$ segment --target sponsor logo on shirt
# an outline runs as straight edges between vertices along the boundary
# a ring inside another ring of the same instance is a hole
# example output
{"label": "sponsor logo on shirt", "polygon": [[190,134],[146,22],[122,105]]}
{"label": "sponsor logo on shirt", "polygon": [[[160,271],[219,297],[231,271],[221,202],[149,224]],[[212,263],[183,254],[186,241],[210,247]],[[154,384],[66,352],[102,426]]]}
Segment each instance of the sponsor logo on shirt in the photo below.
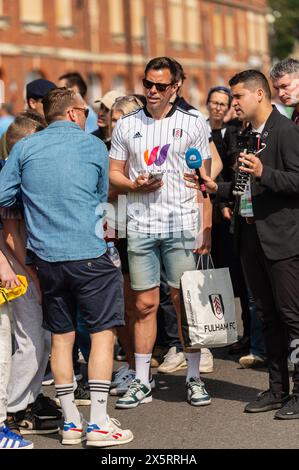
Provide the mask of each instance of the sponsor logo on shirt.
{"label": "sponsor logo on shirt", "polygon": [[160,146],[157,146],[152,149],[150,153],[148,149],[144,152],[144,159],[147,166],[150,166],[154,164],[157,166],[161,166],[166,160],[170,144],[165,144],[161,149],[159,153]]}
{"label": "sponsor logo on shirt", "polygon": [[135,139],[138,138],[142,138],[142,136],[140,132],[139,132],[135,133],[136,134],[132,137]]}

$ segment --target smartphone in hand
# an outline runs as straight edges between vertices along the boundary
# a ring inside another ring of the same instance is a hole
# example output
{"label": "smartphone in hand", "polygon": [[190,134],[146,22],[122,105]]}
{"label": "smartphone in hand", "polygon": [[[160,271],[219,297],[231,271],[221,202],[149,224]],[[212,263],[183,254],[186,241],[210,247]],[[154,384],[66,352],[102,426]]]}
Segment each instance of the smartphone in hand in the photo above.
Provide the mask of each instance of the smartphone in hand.
{"label": "smartphone in hand", "polygon": [[159,171],[151,170],[148,176],[149,183],[150,182],[154,180],[157,181],[161,181],[163,178],[163,172]]}

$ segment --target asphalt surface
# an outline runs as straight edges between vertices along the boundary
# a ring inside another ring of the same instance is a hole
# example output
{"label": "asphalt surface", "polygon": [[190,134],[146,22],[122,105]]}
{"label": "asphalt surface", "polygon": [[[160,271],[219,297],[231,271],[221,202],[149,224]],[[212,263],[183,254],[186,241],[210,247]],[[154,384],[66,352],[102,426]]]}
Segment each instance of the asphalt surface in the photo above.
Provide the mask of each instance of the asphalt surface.
{"label": "asphalt surface", "polygon": [[[203,374],[202,378],[212,399],[211,405],[197,408],[189,405],[186,401],[184,370],[170,375],[159,374],[153,369],[156,385],[152,403],[141,405],[134,409],[128,410],[118,410],[114,408],[117,398],[110,396],[108,410],[110,416],[118,419],[121,423],[123,428],[130,428],[134,434],[134,440],[130,443],[121,447],[121,449],[284,449],[288,448],[299,449],[299,425],[298,420],[291,420],[285,421],[273,419],[275,411],[255,414],[248,414],[243,412],[245,404],[255,398],[257,393],[268,388],[268,375],[266,369],[241,369],[238,363],[238,356],[229,356],[227,348],[213,350],[214,356],[214,372],[209,374]],[[59,434],[43,436],[28,436],[34,443],[35,449],[79,449],[85,445],[71,446],[61,446]],[[54,387],[44,387],[44,393],[49,396],[54,396]],[[80,411],[88,419],[89,407],[80,407]],[[118,368],[122,364],[117,362],[114,367]]]}

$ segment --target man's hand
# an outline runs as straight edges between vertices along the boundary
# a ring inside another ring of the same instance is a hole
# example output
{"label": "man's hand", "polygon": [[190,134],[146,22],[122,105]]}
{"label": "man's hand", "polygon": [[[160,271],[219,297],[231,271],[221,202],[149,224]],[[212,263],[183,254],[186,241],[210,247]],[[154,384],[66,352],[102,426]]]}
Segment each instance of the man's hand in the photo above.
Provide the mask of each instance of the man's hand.
{"label": "man's hand", "polygon": [[211,250],[211,228],[205,228],[203,232],[201,238],[201,232],[199,232],[198,237],[196,241],[198,247],[197,247],[192,251],[200,255],[210,254]]}
{"label": "man's hand", "polygon": [[[201,168],[200,171],[201,177],[203,181],[205,184],[206,191],[211,194],[216,193],[218,188],[218,186],[213,179],[206,175],[206,174],[203,168]],[[190,188],[200,190],[199,183],[199,179],[197,175],[189,173],[185,173],[184,176],[185,181],[187,181],[186,186]]]}
{"label": "man's hand", "polygon": [[10,289],[21,285],[20,281],[19,280],[14,272],[11,267],[5,256],[1,253],[0,254],[0,276],[1,286]]}
{"label": "man's hand", "polygon": [[159,189],[163,186],[163,181],[153,178],[149,180],[147,176],[143,174],[137,177],[134,183],[135,191],[140,192],[145,192],[145,193],[149,192],[153,192]]}
{"label": "man's hand", "polygon": [[223,207],[221,210],[223,218],[227,220],[231,220],[233,215],[233,212],[231,208],[229,207]]}
{"label": "man's hand", "polygon": [[253,154],[251,152],[250,154],[240,153],[240,156],[239,161],[243,164],[240,168],[240,170],[250,174],[256,177],[260,178],[262,174],[263,170],[263,165],[260,159]]}

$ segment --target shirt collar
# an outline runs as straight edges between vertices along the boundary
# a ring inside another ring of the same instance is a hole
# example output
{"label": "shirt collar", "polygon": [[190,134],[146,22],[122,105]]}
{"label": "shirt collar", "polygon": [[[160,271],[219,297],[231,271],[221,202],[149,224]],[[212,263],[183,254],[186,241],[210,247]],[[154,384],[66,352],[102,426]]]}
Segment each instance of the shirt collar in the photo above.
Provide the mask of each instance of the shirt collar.
{"label": "shirt collar", "polygon": [[59,128],[68,127],[76,129],[82,130],[79,125],[73,122],[65,120],[58,120],[53,122],[47,127],[50,128]]}
{"label": "shirt collar", "polygon": [[[171,104],[172,104],[171,108],[167,114],[163,119],[166,118],[171,117],[177,109],[179,102],[178,96],[173,103],[172,101]],[[143,109],[144,112],[147,117],[151,117],[152,119],[152,116],[148,110],[146,106]]]}

